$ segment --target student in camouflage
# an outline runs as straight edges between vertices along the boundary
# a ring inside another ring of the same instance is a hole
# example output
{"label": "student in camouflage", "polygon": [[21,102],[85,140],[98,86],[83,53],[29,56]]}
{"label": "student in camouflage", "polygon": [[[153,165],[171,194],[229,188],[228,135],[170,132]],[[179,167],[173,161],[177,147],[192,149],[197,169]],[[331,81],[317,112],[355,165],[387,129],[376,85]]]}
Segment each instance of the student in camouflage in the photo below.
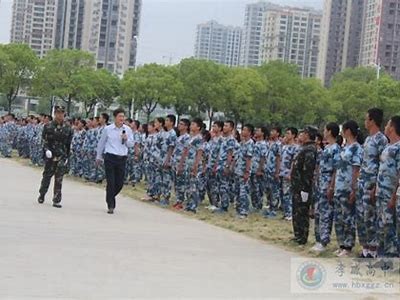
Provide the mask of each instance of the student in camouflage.
{"label": "student in camouflage", "polygon": [[201,169],[202,169],[199,180],[200,182],[199,190],[200,194],[200,202],[204,202],[207,191],[207,170],[208,158],[210,154],[211,148],[210,142],[211,138],[211,135],[209,131],[203,128],[201,133],[203,138],[203,146],[202,165]]}
{"label": "student in camouflage", "polygon": [[86,121],[84,120],[79,120],[77,121],[77,125],[75,128],[74,133],[71,144],[70,168],[71,175],[74,176],[81,177],[83,174],[83,158],[82,154],[83,150],[83,146],[85,138],[86,130],[85,132]]}
{"label": "student in camouflage", "polygon": [[295,143],[295,138],[297,137],[298,131],[295,127],[287,128],[281,152],[280,170],[279,174],[281,182],[282,188],[282,203],[284,214],[285,220],[290,221],[292,220],[292,201],[291,180],[290,176],[294,160],[297,150]]}
{"label": "student in camouflage", "polygon": [[263,198],[265,187],[265,167],[266,159],[268,151],[268,147],[267,140],[269,136],[269,130],[265,127],[256,128],[254,137],[256,142],[255,142],[253,155],[252,162],[250,184],[250,191],[252,204],[252,208],[256,211],[261,211],[263,206]]}
{"label": "student in camouflage", "polygon": [[223,135],[221,143],[220,150],[218,156],[216,172],[217,174],[217,182],[219,194],[220,204],[220,208],[214,211],[216,213],[225,213],[228,211],[230,200],[230,186],[232,178],[232,167],[234,162],[233,160],[235,144],[235,140],[232,134],[234,129],[234,121],[225,121],[223,129]]}
{"label": "student in camouflage", "polygon": [[242,130],[241,137],[240,149],[236,158],[236,161],[234,173],[236,178],[236,182],[238,183],[239,191],[238,199],[236,207],[238,217],[242,219],[247,218],[249,211],[250,182],[250,178],[251,166],[254,149],[254,143],[252,139],[254,132],[254,127],[250,124],[245,124]]}
{"label": "student in camouflage", "polygon": [[145,142],[144,151],[144,156],[145,166],[147,174],[147,193],[146,191],[147,196],[142,199],[148,201],[155,201],[157,196],[156,184],[155,180],[156,176],[156,170],[157,168],[155,156],[158,154],[158,149],[156,145],[157,130],[154,121],[149,122],[147,127],[148,131],[148,135]]}
{"label": "student in camouflage", "polygon": [[364,247],[360,256],[364,258],[367,257],[377,257],[377,214],[375,200],[376,184],[379,167],[379,161],[382,153],[388,142],[384,134],[380,131],[383,121],[383,111],[377,108],[373,108],[367,111],[365,119],[365,127],[368,131],[369,135],[366,140],[363,147],[364,153],[360,172],[359,189],[359,193],[356,204],[356,217],[358,235],[360,244]]}
{"label": "student in camouflage", "polygon": [[[107,125],[108,127],[109,118],[110,118],[108,114],[106,113],[101,113],[99,120],[99,126],[97,129],[97,139],[96,148],[102,136],[104,130]],[[102,183],[105,178],[105,170],[104,161],[99,162],[101,163],[96,164],[96,176],[95,181],[98,183]]]}
{"label": "student in camouflage", "polygon": [[[199,178],[202,171],[203,142],[203,138],[201,134],[201,130],[203,127],[203,122],[200,118],[196,118],[192,120],[190,127],[191,134],[191,138],[188,144],[187,148],[185,148],[183,156],[181,161],[183,161],[185,165],[186,171],[189,177],[189,200],[187,206],[185,207],[185,211],[195,213],[197,212],[197,208],[200,202],[199,185],[200,185]],[[182,164],[178,167],[181,168]]]}
{"label": "student in camouflage", "polygon": [[314,226],[320,226],[318,231],[320,237],[315,246],[310,250],[317,252],[323,252],[328,244],[330,243],[330,238],[333,226],[333,215],[334,211],[333,200],[334,188],[336,172],[340,159],[341,148],[337,143],[337,139],[340,130],[338,124],[334,123],[328,123],[325,128],[324,133],[324,138],[327,143],[322,153],[319,163],[318,190],[318,204],[316,207],[316,216],[318,212],[319,224]]}
{"label": "student in camouflage", "polygon": [[172,161],[173,167],[175,174],[175,186],[176,202],[173,207],[179,210],[183,209],[183,205],[185,198],[186,192],[188,188],[188,175],[185,170],[183,162],[181,162],[182,157],[185,149],[187,150],[190,139],[191,139],[189,134],[190,126],[190,121],[184,118],[179,121],[178,125],[179,137],[177,138],[176,145],[174,149],[173,157]]}
{"label": "student in camouflage", "polygon": [[385,134],[389,139],[389,143],[382,153],[380,159],[379,169],[377,178],[376,199],[378,234],[378,241],[383,247],[383,253],[385,257],[398,257],[400,253],[398,251],[398,236],[396,233],[396,214],[395,210],[396,204],[396,193],[399,187],[400,169],[400,116],[393,116],[388,122],[385,128]]}
{"label": "student in camouflage", "polygon": [[358,190],[358,182],[359,172],[362,160],[363,153],[361,145],[363,143],[362,136],[359,126],[355,121],[351,120],[343,124],[342,130],[344,138],[346,139],[346,144],[342,150],[340,155],[340,159],[336,174],[335,183],[334,200],[335,230],[339,248],[335,253],[339,257],[345,257],[349,256],[355,243],[355,235],[356,231],[355,218],[355,203]]}

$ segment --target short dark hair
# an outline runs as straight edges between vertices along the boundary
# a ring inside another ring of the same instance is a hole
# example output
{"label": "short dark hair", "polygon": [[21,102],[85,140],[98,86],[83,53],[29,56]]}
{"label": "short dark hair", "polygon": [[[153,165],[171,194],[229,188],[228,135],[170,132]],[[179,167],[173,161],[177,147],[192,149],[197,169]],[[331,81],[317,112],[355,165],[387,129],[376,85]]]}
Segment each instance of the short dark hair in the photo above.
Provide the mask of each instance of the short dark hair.
{"label": "short dark hair", "polygon": [[247,128],[250,132],[251,136],[253,136],[254,132],[254,126],[251,124],[246,124],[242,127],[245,128]]}
{"label": "short dark hair", "polygon": [[176,116],[172,114],[168,114],[170,115],[167,115],[166,119],[169,119],[173,124],[175,127],[176,121]]}
{"label": "short dark hair", "polygon": [[267,126],[263,126],[261,127],[260,128],[261,132],[263,133],[264,139],[268,138],[270,134],[269,130]]}
{"label": "short dark hair", "polygon": [[395,131],[398,136],[400,136],[400,116],[393,116],[390,120],[390,124],[393,128],[394,126]]}
{"label": "short dark hair", "polygon": [[232,129],[236,128],[235,127],[235,123],[231,120],[226,120],[228,121],[223,122],[229,124]]}
{"label": "short dark hair", "polygon": [[202,134],[203,138],[206,142],[209,142],[211,138],[211,135],[209,131],[207,130],[203,130]]}
{"label": "short dark hair", "polygon": [[298,134],[298,129],[294,127],[288,127],[286,130],[291,132],[296,138]]}
{"label": "short dark hair", "polygon": [[189,119],[183,118],[179,120],[181,121],[179,122],[182,122],[187,128],[188,130],[190,126],[190,122]]}
{"label": "short dark hair", "polygon": [[161,117],[158,117],[154,120],[157,120],[160,124],[161,122],[161,124],[164,128],[165,123],[165,119]]}
{"label": "short dark hair", "polygon": [[109,121],[109,115],[106,113],[101,113],[101,116],[104,120],[105,118],[106,123],[110,122]]}
{"label": "short dark hair", "polygon": [[196,124],[199,128],[200,129],[204,128],[203,127],[203,123],[202,119],[198,118],[193,118],[191,122]]}
{"label": "short dark hair", "polygon": [[117,117],[117,115],[121,113],[125,114],[125,110],[121,108],[118,108],[113,111],[113,116],[116,117]]}
{"label": "short dark hair", "polygon": [[139,122],[141,121],[135,120],[132,121],[135,123],[136,128],[139,128],[141,123]]}
{"label": "short dark hair", "polygon": [[271,130],[272,132],[272,130],[276,130],[278,133],[280,137],[282,130],[280,126],[273,126]]}
{"label": "short dark hair", "polygon": [[382,127],[381,126],[383,122],[383,119],[384,115],[383,110],[378,108],[372,108],[368,110],[368,116],[370,120],[374,121],[374,122],[378,127]]}
{"label": "short dark hair", "polygon": [[224,125],[224,122],[220,121],[215,121],[213,124],[217,126],[219,128],[221,129],[219,130],[222,130]]}

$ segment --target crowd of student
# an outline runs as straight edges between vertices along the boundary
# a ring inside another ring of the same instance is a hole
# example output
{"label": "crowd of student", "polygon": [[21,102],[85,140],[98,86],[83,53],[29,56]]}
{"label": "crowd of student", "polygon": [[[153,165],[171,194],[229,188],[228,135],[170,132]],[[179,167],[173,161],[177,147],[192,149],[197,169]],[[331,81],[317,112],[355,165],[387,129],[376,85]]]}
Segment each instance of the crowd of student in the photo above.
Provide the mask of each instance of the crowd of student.
{"label": "crowd of student", "polygon": [[[246,219],[250,213],[258,213],[267,218],[277,218],[277,211],[282,210],[284,220],[292,221],[295,236],[293,240],[299,244],[307,244],[309,217],[314,217],[316,245],[312,247],[312,251],[323,252],[331,241],[331,233],[335,230],[338,247],[336,254],[340,257],[350,256],[357,238],[363,249],[360,257],[398,257],[400,250],[399,236],[400,226],[399,176],[400,172],[400,116],[395,116],[389,119],[382,133],[383,111],[374,107],[366,112],[365,125],[368,135],[364,142],[359,125],[351,119],[340,126],[335,123],[326,124],[323,133],[309,126],[300,131],[292,127],[285,129],[283,136],[279,127],[256,127],[244,123],[239,133],[232,121],[215,121],[208,132],[201,119],[180,119],[176,125],[176,117],[172,115],[143,124],[136,120],[127,119],[126,124],[133,130],[134,147],[129,149],[124,182],[134,186],[144,179],[147,183],[147,194],[144,200],[154,201],[165,207],[171,206],[175,209],[196,213],[201,202],[208,200],[208,208],[216,214],[226,214],[231,206],[235,208],[238,219]],[[103,130],[110,119],[106,113],[97,118],[69,120],[74,132],[69,160],[70,174],[100,183],[105,179],[104,166],[96,163],[96,149]],[[42,116],[16,120],[12,114],[0,119],[0,153],[9,158],[14,147],[22,157],[31,158],[32,162],[39,165],[43,163],[42,157],[41,132],[51,117]],[[173,190],[175,195],[173,203],[171,195]]]}

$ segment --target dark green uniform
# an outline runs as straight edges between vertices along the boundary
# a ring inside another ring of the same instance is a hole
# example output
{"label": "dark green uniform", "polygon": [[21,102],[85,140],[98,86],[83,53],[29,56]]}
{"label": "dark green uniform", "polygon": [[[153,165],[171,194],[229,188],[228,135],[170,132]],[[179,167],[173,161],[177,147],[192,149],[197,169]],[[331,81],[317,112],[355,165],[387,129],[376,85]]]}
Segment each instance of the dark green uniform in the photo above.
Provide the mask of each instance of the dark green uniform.
{"label": "dark green uniform", "polygon": [[45,164],[41,186],[39,191],[40,197],[44,199],[44,197],[48,190],[52,176],[55,176],[53,203],[61,203],[62,193],[61,195],[63,176],[68,170],[68,160],[70,152],[70,148],[73,135],[73,132],[70,126],[65,123],[60,124],[54,121],[44,127],[42,135],[44,153],[49,149],[52,153],[52,159],[45,158]]}
{"label": "dark green uniform", "polygon": [[[304,144],[294,162],[291,177],[291,186],[293,194],[293,213],[292,220],[295,239],[299,244],[303,244],[307,243],[309,228],[309,214],[312,198],[312,191],[314,175],[314,172],[316,164],[317,152],[315,142],[311,141]],[[304,203],[300,192],[304,192],[309,193],[308,200]]]}

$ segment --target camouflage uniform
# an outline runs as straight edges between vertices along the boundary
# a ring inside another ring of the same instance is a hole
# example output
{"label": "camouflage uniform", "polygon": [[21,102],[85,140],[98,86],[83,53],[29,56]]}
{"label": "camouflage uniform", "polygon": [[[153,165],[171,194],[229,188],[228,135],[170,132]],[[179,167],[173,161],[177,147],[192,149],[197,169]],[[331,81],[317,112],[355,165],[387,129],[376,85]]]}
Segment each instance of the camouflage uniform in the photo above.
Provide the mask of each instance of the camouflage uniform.
{"label": "camouflage uniform", "polygon": [[83,159],[82,155],[83,149],[83,145],[85,138],[86,131],[84,130],[75,130],[71,144],[71,148],[70,167],[71,175],[75,176],[80,177],[83,175]]}
{"label": "camouflage uniform", "polygon": [[197,173],[193,174],[192,172],[196,158],[196,156],[199,151],[203,151],[203,139],[200,133],[196,136],[192,136],[185,151],[189,151],[188,152],[187,158],[185,163],[186,167],[186,171],[188,175],[189,181],[189,200],[186,208],[190,210],[195,212],[200,202],[200,193],[199,189],[200,181],[200,175],[202,172],[202,159],[200,159],[198,166]]}
{"label": "camouflage uniform", "polygon": [[391,200],[393,195],[396,193],[396,189],[400,176],[400,142],[393,144],[389,144],[383,151],[380,158],[380,163],[377,180],[376,199],[378,235],[377,233],[379,245],[383,246],[384,253],[386,257],[394,257],[398,255],[396,228],[396,215],[395,208],[389,208],[388,204]]}
{"label": "camouflage uniform", "polygon": [[4,138],[3,153],[2,153],[4,157],[11,157],[13,147],[15,143],[17,132],[17,126],[14,121],[8,121],[4,126]]}
{"label": "camouflage uniform", "polygon": [[313,189],[312,193],[313,201],[312,199],[313,207],[310,208],[312,208],[314,212],[314,230],[315,238],[317,243],[320,243],[320,211],[319,207],[320,203],[319,186],[318,188],[319,182],[319,168],[323,150],[319,148],[319,150],[317,147],[317,152],[316,167],[314,173]]}
{"label": "camouflage uniform", "polygon": [[219,197],[217,177],[214,168],[217,162],[220,150],[222,139],[221,137],[214,137],[210,142],[210,149],[207,164],[207,191],[209,200],[211,205],[218,206],[219,201]]}
{"label": "camouflage uniform", "polygon": [[[175,181],[175,186],[176,202],[182,204],[185,200],[185,194],[188,188],[188,178],[187,173],[184,169],[179,175],[178,170],[181,159],[185,149],[188,147],[190,139],[190,135],[186,133],[178,137],[176,143],[176,147],[174,148],[173,159],[172,157],[174,171],[176,172]],[[182,167],[185,168],[184,164]]]}
{"label": "camouflage uniform", "polygon": [[97,181],[96,180],[96,158],[97,152],[96,154],[97,140],[97,133],[98,133],[96,128],[91,128],[93,129],[89,129],[86,133],[85,139],[82,148],[84,153],[83,168],[83,177],[87,180],[93,182]]}
{"label": "camouflage uniform", "polygon": [[362,148],[357,142],[344,147],[341,152],[337,171],[335,181],[334,201],[335,231],[339,246],[348,250],[350,250],[354,247],[356,226],[355,223],[355,205],[349,203],[349,198],[352,191],[352,187],[353,167],[360,167],[362,159]]}
{"label": "camouflage uniform", "polygon": [[265,167],[266,167],[266,190],[267,198],[269,206],[269,211],[273,214],[275,214],[280,202],[280,191],[281,191],[279,179],[275,179],[276,163],[277,159],[281,154],[281,148],[282,146],[279,140],[275,142],[269,142],[269,150],[267,155],[267,159]]}
{"label": "camouflage uniform", "polygon": [[239,189],[238,198],[236,209],[238,214],[243,216],[247,216],[249,212],[249,207],[250,185],[250,177],[251,165],[250,167],[247,181],[244,178],[246,170],[246,160],[253,158],[254,147],[254,143],[252,139],[247,140],[249,141],[242,141],[240,145],[240,149],[237,154],[235,168],[234,174],[235,172],[236,181],[238,184]]}
{"label": "camouflage uniform", "polygon": [[158,187],[159,187],[156,183],[156,175],[157,165],[156,160],[159,155],[159,149],[156,144],[157,134],[158,133],[154,133],[149,135],[146,140],[145,147],[145,158],[147,162],[147,174],[148,180],[147,195],[153,198],[157,197],[159,194]]}
{"label": "camouflage uniform", "polygon": [[231,166],[227,166],[227,160],[229,152],[233,153],[235,146],[235,139],[231,136],[226,137],[222,137],[222,138],[217,164],[217,176],[219,196],[221,203],[221,207],[223,210],[227,210],[229,206],[230,198],[230,184],[232,177],[232,173]]}
{"label": "camouflage uniform", "polygon": [[[106,177],[105,170],[104,161],[99,162],[101,163],[96,164],[96,182],[102,182]],[[107,126],[102,126],[97,129],[97,139],[96,148],[97,150],[97,146],[103,134],[104,128]]]}
{"label": "camouflage uniform", "polygon": [[46,160],[43,175],[39,192],[40,197],[44,197],[48,190],[52,176],[55,176],[53,203],[60,203],[62,196],[61,192],[62,188],[63,175],[68,172],[68,162],[70,151],[70,147],[73,135],[72,129],[64,123],[59,125],[55,120],[44,127],[43,133],[44,153],[49,149],[52,153],[52,158],[50,159],[46,158]]}
{"label": "camouflage uniform", "polygon": [[382,152],[388,143],[387,139],[383,133],[379,132],[377,134],[367,137],[363,147],[364,151],[363,160],[360,172],[359,189],[359,194],[357,198],[356,209],[358,237],[361,245],[366,246],[377,247],[377,225],[376,204],[371,201],[371,192],[376,186],[377,176],[379,168],[379,159]]}
{"label": "camouflage uniform", "polygon": [[334,144],[326,146],[322,153],[319,165],[318,188],[318,204],[316,207],[315,212],[316,216],[318,213],[319,225],[318,223],[314,226],[319,226],[318,233],[319,231],[319,242],[325,246],[330,243],[330,236],[332,231],[334,211],[333,200],[330,202],[327,195],[332,180],[334,180],[333,176],[338,166],[340,159],[340,152],[341,150],[338,144]]}
{"label": "camouflage uniform", "polygon": [[172,161],[170,161],[168,166],[163,166],[166,162],[167,157],[169,149],[174,148],[175,146],[177,137],[174,129],[172,129],[168,131],[160,131],[157,135],[156,140],[156,144],[159,149],[159,155],[160,156],[156,157],[157,161],[156,184],[158,187],[157,189],[159,193],[160,201],[164,201],[166,205],[169,201],[171,194],[172,184],[174,179],[173,172],[171,165]]}
{"label": "camouflage uniform", "polygon": [[260,167],[261,159],[264,159],[264,167],[267,161],[265,161],[268,151],[268,146],[267,141],[263,140],[261,141],[257,141],[254,146],[252,161],[251,171],[250,188],[251,199],[252,203],[252,207],[257,210],[261,210],[263,206],[263,196],[265,188],[266,180],[264,171],[265,167],[261,170],[262,175],[258,175],[257,173]]}
{"label": "camouflage uniform", "polygon": [[240,191],[240,182],[239,182],[237,177],[235,176],[234,175],[235,168],[237,159],[238,159],[241,147],[241,145],[235,138],[235,144],[233,154],[233,163],[231,168],[232,172],[233,175],[231,176],[229,188],[229,194],[230,202],[233,203],[238,200]]}
{"label": "camouflage uniform", "polygon": [[280,171],[279,175],[281,179],[282,189],[282,204],[285,217],[292,217],[292,201],[291,184],[290,175],[292,167],[293,162],[296,154],[297,148],[293,143],[289,145],[283,145],[282,147],[281,156]]}
{"label": "camouflage uniform", "polygon": [[209,142],[203,142],[203,154],[201,163],[202,165],[202,171],[200,175],[199,176],[199,180],[200,184],[199,186],[200,202],[204,201],[207,190],[207,180],[208,182],[207,175],[207,170],[208,158],[211,150],[211,146]]}
{"label": "camouflage uniform", "polygon": [[[317,152],[315,142],[311,141],[304,144],[300,150],[294,161],[291,176],[291,181],[292,185],[291,187],[293,195],[292,220],[294,235],[296,240],[301,244],[307,244],[309,228],[309,210],[311,205],[313,180],[314,178],[314,171],[316,164],[316,160]],[[309,194],[307,201],[303,202],[301,195],[301,191]]]}

